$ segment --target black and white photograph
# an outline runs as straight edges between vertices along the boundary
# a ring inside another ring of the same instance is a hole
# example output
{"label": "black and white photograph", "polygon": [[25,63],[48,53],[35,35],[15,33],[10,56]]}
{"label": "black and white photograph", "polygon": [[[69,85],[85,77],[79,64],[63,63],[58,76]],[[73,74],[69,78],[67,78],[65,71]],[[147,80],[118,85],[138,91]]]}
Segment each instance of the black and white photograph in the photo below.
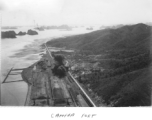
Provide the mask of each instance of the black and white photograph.
{"label": "black and white photograph", "polygon": [[0,106],[44,107],[151,107],[152,103],[152,30],[152,0],[1,0],[0,3],[1,19],[1,45],[0,60],[1,58]]}

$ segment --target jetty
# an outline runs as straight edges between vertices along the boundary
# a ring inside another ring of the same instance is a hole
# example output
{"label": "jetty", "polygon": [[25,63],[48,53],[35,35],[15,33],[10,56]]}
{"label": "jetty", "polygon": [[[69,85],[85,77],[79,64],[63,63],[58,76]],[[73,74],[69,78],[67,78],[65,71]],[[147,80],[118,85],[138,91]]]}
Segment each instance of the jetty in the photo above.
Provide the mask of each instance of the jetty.
{"label": "jetty", "polygon": [[[68,69],[68,66],[66,66],[67,60],[65,60],[61,62],[56,59],[52,54],[46,44],[45,43],[46,54],[43,54],[42,58],[38,61],[32,65],[26,68],[21,68],[19,69],[15,68],[11,68],[7,75],[2,83],[2,84],[6,83],[17,82],[25,81],[28,85],[28,89],[24,106],[41,106],[62,107],[96,107],[95,103],[93,101],[85,91],[79,83],[72,75]],[[11,75],[17,75],[20,74],[22,78],[22,80],[12,81],[7,81],[8,76]]]}

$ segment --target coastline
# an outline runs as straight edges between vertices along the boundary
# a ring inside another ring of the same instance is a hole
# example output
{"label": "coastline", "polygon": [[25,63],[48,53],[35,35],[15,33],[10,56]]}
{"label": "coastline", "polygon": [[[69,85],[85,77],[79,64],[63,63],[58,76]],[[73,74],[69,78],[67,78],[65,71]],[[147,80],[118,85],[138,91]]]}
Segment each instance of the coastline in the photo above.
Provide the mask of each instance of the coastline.
{"label": "coastline", "polygon": [[[50,41],[55,38],[59,38],[63,37],[72,36],[78,34],[84,33],[86,32],[82,30],[82,31],[77,30],[75,31],[63,31],[54,30],[50,30],[46,31],[38,32],[41,33],[37,36],[31,36],[27,35],[23,36],[18,36],[17,38],[13,39],[3,39],[2,42],[2,66],[2,81],[11,67],[18,68],[25,68],[29,66],[34,63],[40,59],[41,55],[44,51],[45,50],[41,48],[41,45],[47,41]],[[1,86],[2,94],[2,105],[5,106],[23,106],[27,90],[27,84],[23,82],[18,82],[20,83],[4,84]],[[12,79],[16,80],[15,78],[10,78],[8,79]],[[12,98],[10,102],[9,98]],[[16,30],[20,31],[17,29],[16,29]]]}

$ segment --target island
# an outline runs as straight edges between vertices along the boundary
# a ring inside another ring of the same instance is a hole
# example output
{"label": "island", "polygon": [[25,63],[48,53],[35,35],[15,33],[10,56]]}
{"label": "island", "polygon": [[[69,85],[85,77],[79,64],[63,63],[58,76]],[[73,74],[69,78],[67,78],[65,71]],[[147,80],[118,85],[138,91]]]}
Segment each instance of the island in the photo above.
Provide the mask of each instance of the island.
{"label": "island", "polygon": [[29,35],[38,35],[38,32],[30,29],[27,31],[28,36]]}
{"label": "island", "polygon": [[16,38],[16,34],[15,31],[4,31],[6,32],[1,32],[2,35],[1,36],[2,40],[4,38]]}
{"label": "island", "polygon": [[17,35],[21,36],[26,35],[26,32],[24,32],[20,31]]}

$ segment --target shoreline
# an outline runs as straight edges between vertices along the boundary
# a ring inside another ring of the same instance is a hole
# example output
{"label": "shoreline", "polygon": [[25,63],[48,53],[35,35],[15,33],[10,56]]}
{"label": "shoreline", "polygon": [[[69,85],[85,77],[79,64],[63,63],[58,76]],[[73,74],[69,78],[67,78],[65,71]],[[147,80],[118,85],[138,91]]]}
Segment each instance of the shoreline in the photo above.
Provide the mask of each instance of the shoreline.
{"label": "shoreline", "polygon": [[[40,49],[42,44],[46,42],[46,41],[50,41],[55,38],[58,38],[70,36],[77,34],[78,34],[77,31],[72,33],[66,32],[53,31],[52,32],[52,35],[48,33],[51,32],[51,31],[47,31],[47,33],[46,33],[41,34],[40,36],[25,36],[19,37],[15,39],[8,39],[2,40],[3,44],[2,43],[3,47],[2,57],[3,55],[2,64],[2,75],[1,77],[3,82],[3,80],[8,71],[13,65],[15,69],[16,68],[22,68],[30,66],[33,63],[37,61],[38,61],[41,56],[40,54],[45,51],[41,49]],[[22,82],[18,83],[8,84],[3,84],[2,89],[2,98],[3,96],[2,105],[5,106],[23,106],[27,90],[27,86],[26,83]],[[47,35],[46,36],[51,36],[49,37],[41,38],[45,36],[45,35],[43,34],[49,34]],[[12,98],[10,102],[9,98]],[[14,77],[13,80],[16,80]],[[21,42],[21,47],[20,45]],[[8,78],[11,79],[13,78]],[[83,31],[82,33],[84,33]],[[69,35],[70,34],[72,35]]]}

